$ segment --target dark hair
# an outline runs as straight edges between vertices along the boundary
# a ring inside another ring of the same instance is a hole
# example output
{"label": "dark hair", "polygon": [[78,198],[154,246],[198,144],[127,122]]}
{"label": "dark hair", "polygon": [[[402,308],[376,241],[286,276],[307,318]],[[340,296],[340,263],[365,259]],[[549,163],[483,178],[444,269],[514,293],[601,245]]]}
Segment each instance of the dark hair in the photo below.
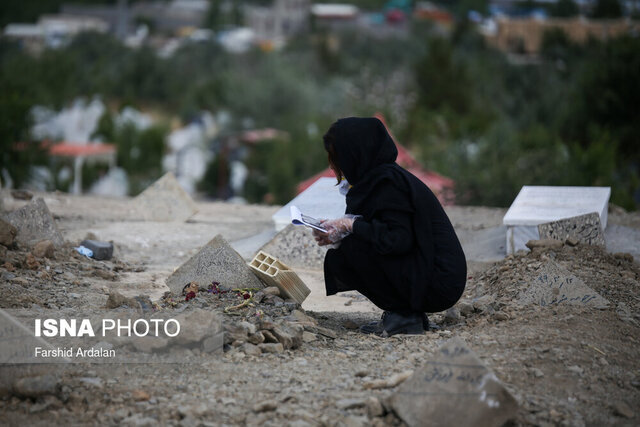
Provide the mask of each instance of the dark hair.
{"label": "dark hair", "polygon": [[329,129],[323,136],[323,140],[325,148],[328,154],[328,159],[329,165],[336,175],[337,180],[339,185],[344,177],[343,173],[340,169],[337,164],[337,154],[334,147],[335,137],[333,133],[335,129],[336,123],[333,123]]}

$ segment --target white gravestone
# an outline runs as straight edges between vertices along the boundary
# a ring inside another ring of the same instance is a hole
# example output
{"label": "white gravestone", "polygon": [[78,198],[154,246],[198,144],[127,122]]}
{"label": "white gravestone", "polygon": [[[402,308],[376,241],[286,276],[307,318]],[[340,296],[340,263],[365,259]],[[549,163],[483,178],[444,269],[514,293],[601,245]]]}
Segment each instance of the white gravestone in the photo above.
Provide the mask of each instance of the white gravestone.
{"label": "white gravestone", "polygon": [[595,212],[599,213],[602,229],[606,229],[608,203],[611,192],[610,187],[565,187],[543,186],[523,186],[520,192],[503,218],[503,223],[506,227],[506,243],[507,255],[526,249],[525,244],[530,240],[539,240],[538,225]]}
{"label": "white gravestone", "polygon": [[275,213],[272,217],[277,231],[281,230],[291,223],[290,206],[294,205],[299,208],[303,214],[319,219],[332,219],[340,217],[345,214],[346,204],[345,197],[340,194],[335,178],[321,177],[308,188],[297,196]]}

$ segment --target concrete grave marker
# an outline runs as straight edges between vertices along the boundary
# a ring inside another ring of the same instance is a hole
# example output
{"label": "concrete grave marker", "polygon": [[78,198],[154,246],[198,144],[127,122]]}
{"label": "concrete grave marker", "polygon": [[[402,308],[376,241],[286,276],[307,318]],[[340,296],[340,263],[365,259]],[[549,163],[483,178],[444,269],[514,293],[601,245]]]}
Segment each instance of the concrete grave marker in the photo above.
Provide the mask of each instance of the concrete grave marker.
{"label": "concrete grave marker", "polygon": [[606,229],[608,208],[608,203],[611,191],[610,187],[564,187],[542,186],[523,186],[520,192],[503,218],[503,224],[507,227],[506,238],[507,255],[520,250],[526,250],[525,244],[530,240],[539,240],[538,225],[594,212],[598,212],[603,230]]}
{"label": "concrete grave marker", "polygon": [[460,338],[453,338],[440,347],[434,359],[427,362],[425,366],[419,369],[408,379],[399,386],[395,394],[391,396],[390,403],[396,414],[410,427],[427,425],[434,426],[468,426],[479,427],[500,426],[516,415],[517,402],[496,377],[478,358]]}
{"label": "concrete grave marker", "polygon": [[586,305],[601,309],[606,308],[610,302],[608,301],[563,267],[552,261],[548,261],[539,268],[530,284],[528,288],[519,295],[519,303],[523,305],[536,304],[542,306],[552,306],[565,304],[578,305]]}
{"label": "concrete grave marker", "polygon": [[345,196],[341,195],[337,186],[335,178],[322,177],[284,206],[272,216],[277,230],[281,230],[286,226],[291,223],[290,206],[294,205],[299,208],[303,214],[319,219],[332,219],[340,217],[345,214],[346,205]]}
{"label": "concrete grave marker", "polygon": [[223,289],[242,288],[264,288],[260,281],[253,273],[243,259],[226,241],[221,235],[218,235],[205,245],[192,257],[177,269],[167,280],[167,284],[174,295],[181,295],[183,287],[190,282],[195,281],[201,286],[206,287],[213,281],[218,281]]}
{"label": "concrete grave marker", "polygon": [[168,172],[131,201],[134,207],[136,212],[141,218],[151,221],[185,221],[197,212],[197,207],[191,198],[179,184],[172,172]]}
{"label": "concrete grave marker", "polygon": [[578,216],[538,225],[538,231],[541,239],[552,239],[559,240],[564,242],[567,238],[571,238],[582,244],[605,246],[604,235],[600,220],[600,215],[596,212]]}
{"label": "concrete grave marker", "polygon": [[311,230],[303,226],[288,225],[259,250],[268,253],[277,258],[285,264],[294,267],[310,269],[322,269],[324,260],[328,247],[324,247],[318,246],[313,237]]}
{"label": "concrete grave marker", "polygon": [[56,246],[60,246],[65,242],[55,223],[54,219],[46,204],[42,198],[37,198],[21,208],[9,213],[5,216],[5,220],[11,224],[17,229],[16,242],[21,245],[32,246],[43,240],[51,240]]}

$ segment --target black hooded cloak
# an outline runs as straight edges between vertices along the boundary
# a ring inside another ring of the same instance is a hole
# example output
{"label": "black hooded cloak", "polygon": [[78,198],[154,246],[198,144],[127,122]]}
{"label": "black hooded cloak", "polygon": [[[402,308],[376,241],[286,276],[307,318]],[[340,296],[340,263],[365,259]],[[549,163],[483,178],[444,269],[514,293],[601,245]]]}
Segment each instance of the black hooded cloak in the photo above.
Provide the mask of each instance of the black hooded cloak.
{"label": "black hooded cloak", "polygon": [[337,165],[352,186],[346,197],[346,214],[363,215],[354,222],[353,233],[345,238],[337,249],[330,249],[325,258],[324,267],[327,296],[339,291],[358,290],[381,309],[398,312],[438,312],[453,306],[461,296],[466,282],[466,261],[461,245],[449,220],[437,198],[423,182],[394,162],[398,153],[395,144],[381,121],[375,118],[345,118],[337,121],[331,129]]}

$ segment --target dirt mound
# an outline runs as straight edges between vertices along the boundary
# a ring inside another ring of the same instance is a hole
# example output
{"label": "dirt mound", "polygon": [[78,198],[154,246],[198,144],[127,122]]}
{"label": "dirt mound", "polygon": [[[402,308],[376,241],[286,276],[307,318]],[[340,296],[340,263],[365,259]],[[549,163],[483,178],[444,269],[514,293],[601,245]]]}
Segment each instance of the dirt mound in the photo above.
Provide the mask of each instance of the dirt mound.
{"label": "dirt mound", "polygon": [[507,257],[473,279],[469,290],[476,302],[485,295],[493,295],[498,306],[510,306],[517,302],[520,294],[526,289],[547,263],[552,262],[560,266],[579,279],[586,285],[611,302],[613,309],[621,305],[637,313],[640,308],[640,302],[636,296],[640,287],[640,266],[630,254],[622,253],[611,254],[597,246],[582,245],[574,246],[564,245],[559,248],[536,248],[532,251],[523,251]]}

